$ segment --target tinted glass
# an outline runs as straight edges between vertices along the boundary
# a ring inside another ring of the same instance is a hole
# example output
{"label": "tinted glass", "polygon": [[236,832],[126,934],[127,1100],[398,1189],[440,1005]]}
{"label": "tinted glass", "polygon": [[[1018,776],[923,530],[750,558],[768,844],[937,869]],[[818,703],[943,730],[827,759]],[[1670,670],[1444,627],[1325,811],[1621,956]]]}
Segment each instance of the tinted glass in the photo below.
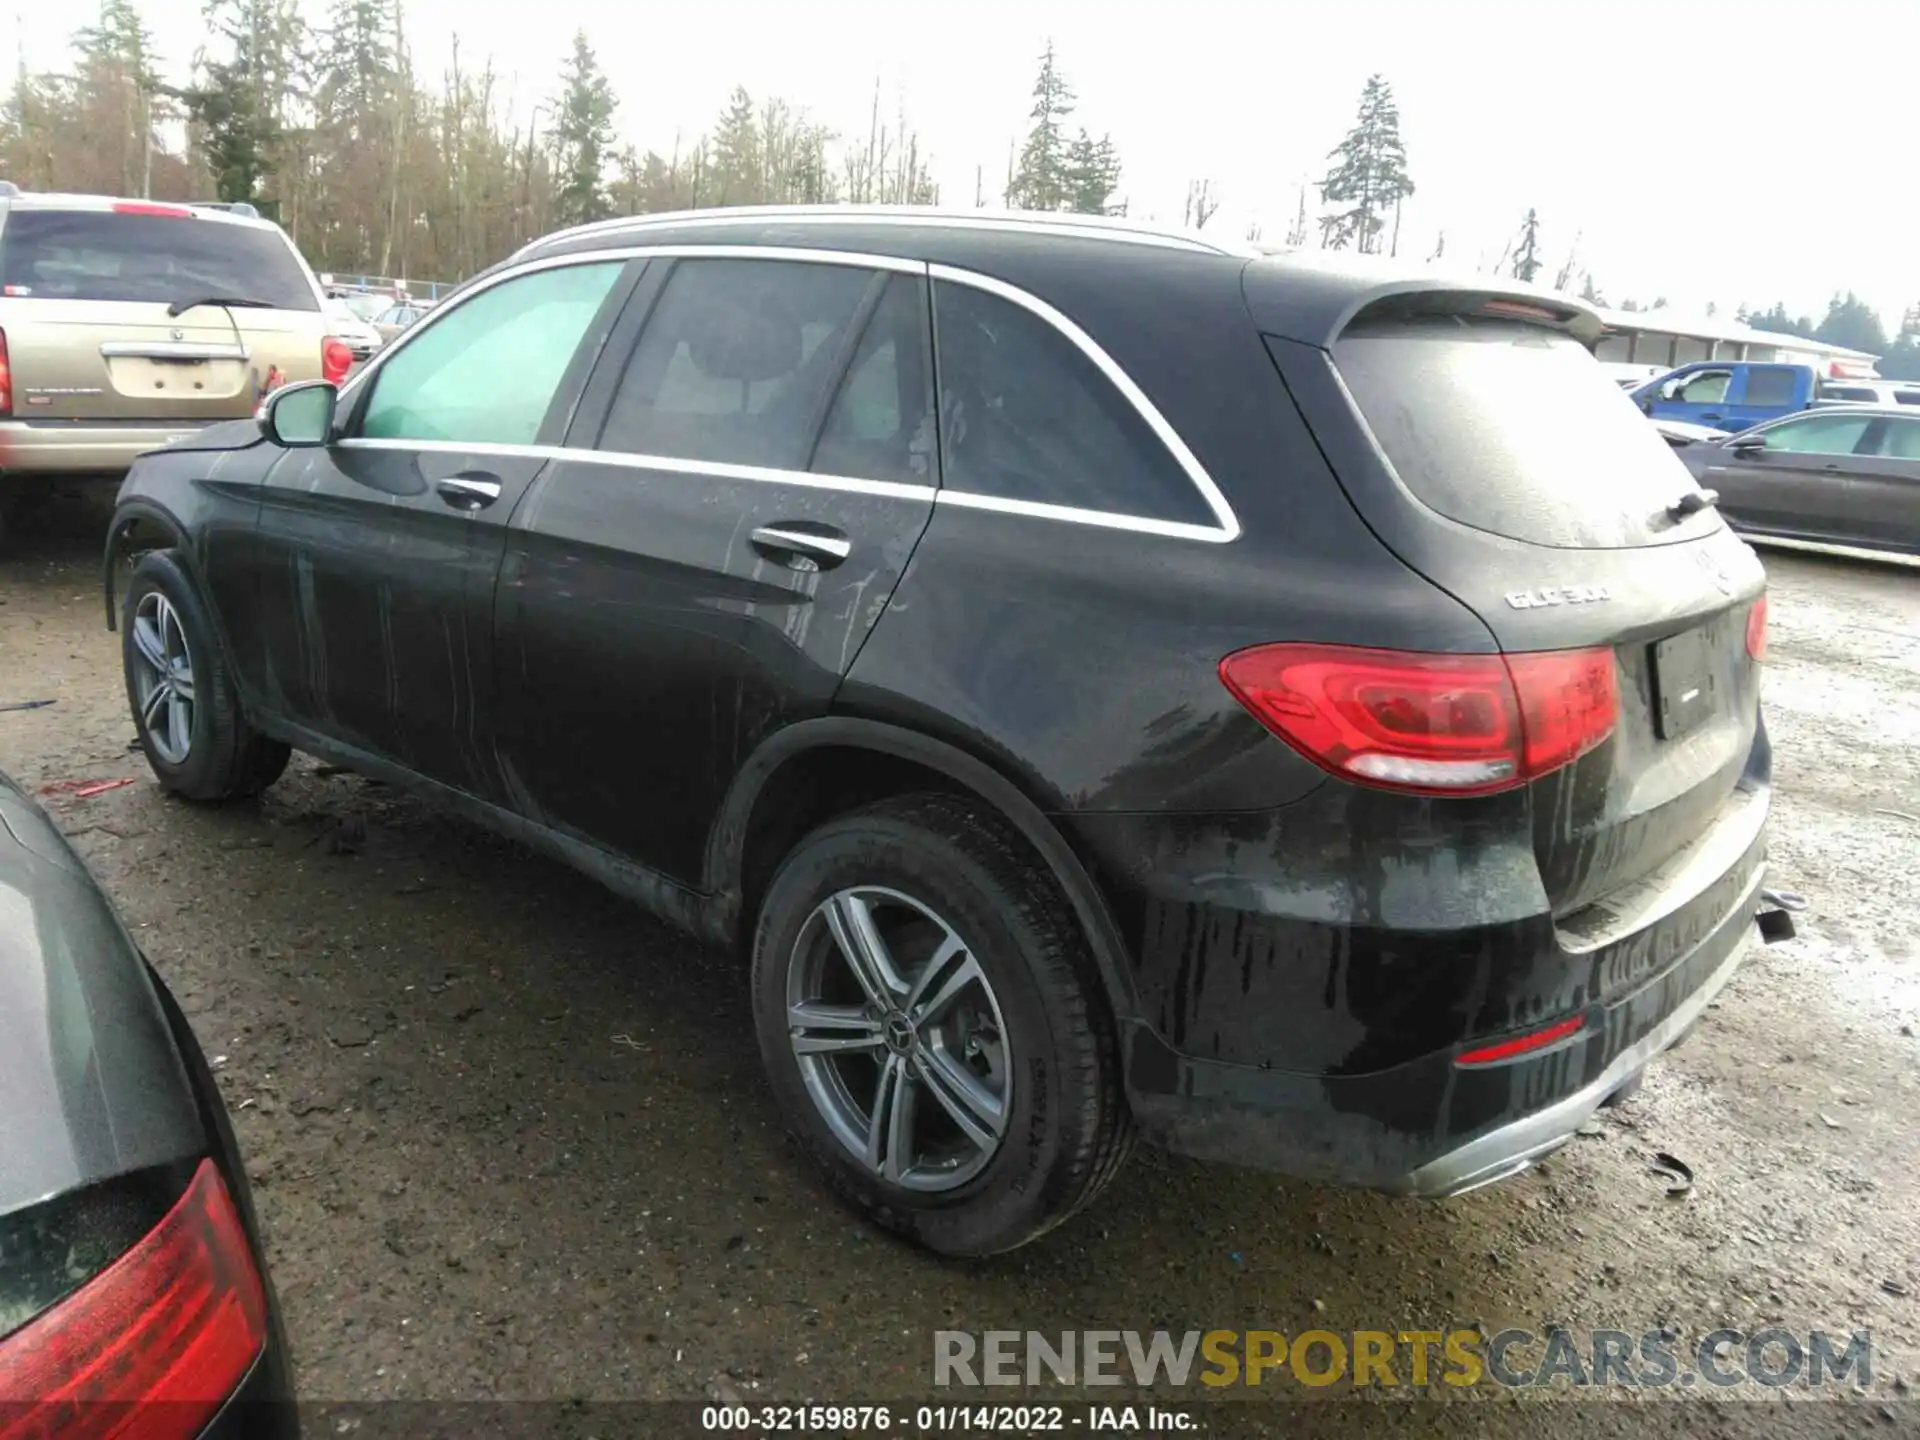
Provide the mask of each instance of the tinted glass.
{"label": "tinted glass", "polygon": [[1177,522],[1209,524],[1215,520],[1193,483],[1138,412],[1088,356],[1054,326],[1023,307],[972,286],[941,282],[935,285],[943,484],[950,490]]}
{"label": "tinted glass", "polygon": [[1793,370],[1783,367],[1752,367],[1747,372],[1744,404],[1759,406],[1792,406],[1797,398],[1797,377]]}
{"label": "tinted glass", "polygon": [[1873,420],[1871,416],[1828,414],[1807,417],[1782,424],[1765,431],[1766,449],[1779,452],[1841,455],[1852,454]]}
{"label": "tinted glass", "polygon": [[1720,528],[1710,510],[1671,525],[1665,509],[1692,481],[1659,430],[1611,387],[1578,341],[1542,327],[1509,321],[1460,319],[1363,323],[1336,343],[1334,361],[1380,448],[1407,489],[1429,509],[1474,528],[1537,544],[1581,548],[1617,548],[1685,539]]}
{"label": "tinted glass", "polygon": [[646,324],[617,388],[598,448],[631,453],[788,469],[805,469],[827,395],[845,359],[845,343],[876,275],[858,267],[800,262],[714,259],[677,263]]}
{"label": "tinted glass", "polygon": [[1910,419],[1900,419],[1886,420],[1877,453],[1887,457],[1912,461],[1920,461],[1920,418]]}
{"label": "tinted glass", "polygon": [[193,216],[147,215],[100,211],[40,211],[15,209],[0,231],[0,295],[24,298],[164,303],[213,297],[258,300],[283,310],[316,311],[320,307],[304,265],[280,232]]}
{"label": "tinted glass", "polygon": [[410,337],[377,374],[360,425],[366,437],[510,444],[532,444],[569,364],[623,265],[618,261],[543,270],[496,285],[443,314]]}
{"label": "tinted glass", "polygon": [[1911,405],[1920,405],[1920,390],[1899,390],[1894,392],[1895,403]]}
{"label": "tinted glass", "polygon": [[895,275],[868,324],[831,407],[810,467],[814,472],[914,484],[932,484],[935,452],[932,387],[926,335],[927,306],[923,281]]}
{"label": "tinted glass", "polygon": [[1834,386],[1823,386],[1819,394],[1824,399],[1853,402],[1873,402],[1878,398],[1874,390],[1858,387]]}

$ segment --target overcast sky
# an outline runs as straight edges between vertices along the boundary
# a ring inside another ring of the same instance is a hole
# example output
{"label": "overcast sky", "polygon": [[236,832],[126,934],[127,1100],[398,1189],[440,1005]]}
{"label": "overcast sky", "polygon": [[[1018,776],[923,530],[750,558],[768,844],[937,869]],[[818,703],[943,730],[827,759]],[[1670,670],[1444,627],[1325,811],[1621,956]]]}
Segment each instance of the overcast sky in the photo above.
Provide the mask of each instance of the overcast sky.
{"label": "overcast sky", "polygon": [[[1188,178],[1211,177],[1224,203],[1209,228],[1283,238],[1302,178],[1319,177],[1370,72],[1392,83],[1417,194],[1404,209],[1400,253],[1424,259],[1443,230],[1450,262],[1493,261],[1532,205],[1539,210],[1550,278],[1574,243],[1608,299],[1668,297],[1677,308],[1774,302],[1819,315],[1834,289],[1855,288],[1893,324],[1920,296],[1920,204],[1910,166],[1914,57],[1920,54],[1920,2],[1860,0],[1838,12],[1787,0],[1623,0],[1516,4],[1398,0],[1131,3],[1127,0],[975,0],[937,7],[875,0],[722,0],[683,6],[615,0],[407,0],[406,28],[424,73],[442,70],[457,31],[464,62],[491,55],[525,109],[553,94],[573,29],[586,27],[613,81],[623,137],[661,151],[711,125],[734,85],[785,98],[846,134],[864,136],[876,77],[889,113],[904,99],[949,204],[973,204],[977,165],[996,204],[1012,138],[1023,131],[1036,57],[1050,36],[1080,103],[1073,123],[1111,133],[1125,168],[1121,188],[1135,215],[1178,221]],[[87,14],[84,0],[0,19],[0,60],[19,49],[33,68],[63,65],[69,33]],[[144,0],[142,8],[169,69],[181,74],[206,36],[199,0]]]}

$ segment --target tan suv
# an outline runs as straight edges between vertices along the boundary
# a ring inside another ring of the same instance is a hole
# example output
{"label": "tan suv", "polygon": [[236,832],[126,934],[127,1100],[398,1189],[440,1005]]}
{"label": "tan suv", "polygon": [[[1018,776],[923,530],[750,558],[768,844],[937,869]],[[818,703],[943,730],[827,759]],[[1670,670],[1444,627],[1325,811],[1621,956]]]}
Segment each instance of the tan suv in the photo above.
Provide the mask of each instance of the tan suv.
{"label": "tan suv", "polygon": [[34,476],[122,476],[136,456],[215,421],[250,415],[263,395],[284,382],[343,377],[353,361],[349,347],[330,337],[318,281],[283,230],[244,207],[198,206],[84,196],[22,193],[0,186],[0,503],[9,500]]}

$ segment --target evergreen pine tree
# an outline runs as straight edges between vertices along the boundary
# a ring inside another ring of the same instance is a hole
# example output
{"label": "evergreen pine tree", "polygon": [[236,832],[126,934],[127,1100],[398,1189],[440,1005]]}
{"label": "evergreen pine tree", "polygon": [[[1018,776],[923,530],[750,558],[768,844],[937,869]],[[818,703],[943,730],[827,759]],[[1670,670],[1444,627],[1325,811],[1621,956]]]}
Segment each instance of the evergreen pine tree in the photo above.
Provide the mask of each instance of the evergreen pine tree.
{"label": "evergreen pine tree", "polygon": [[553,137],[560,188],[556,200],[556,220],[563,225],[579,224],[607,217],[613,212],[606,188],[605,172],[614,138],[612,119],[617,103],[584,30],[575,35],[572,55],[563,73],[564,89],[557,106]]}
{"label": "evergreen pine tree", "polygon": [[1414,193],[1399,129],[1399,114],[1388,83],[1376,74],[1364,86],[1354,127],[1327,158],[1334,162],[1319,186],[1322,202],[1338,207],[1321,218],[1322,247],[1340,249],[1351,247],[1363,253],[1379,253],[1386,214]]}
{"label": "evergreen pine tree", "polygon": [[1058,67],[1051,40],[1044,50],[1032,94],[1031,126],[1006,194],[1012,208],[1040,211],[1066,210],[1075,196],[1070,166],[1070,147],[1063,127],[1073,111],[1075,97]]}

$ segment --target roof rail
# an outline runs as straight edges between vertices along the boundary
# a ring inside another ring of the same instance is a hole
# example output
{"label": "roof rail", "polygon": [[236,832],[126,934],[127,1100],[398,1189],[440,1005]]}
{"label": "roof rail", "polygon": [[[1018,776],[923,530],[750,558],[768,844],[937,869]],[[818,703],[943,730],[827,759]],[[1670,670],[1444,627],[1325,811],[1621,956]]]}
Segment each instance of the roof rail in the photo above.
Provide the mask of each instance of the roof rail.
{"label": "roof rail", "polygon": [[1035,233],[1046,232],[1161,246],[1196,252],[1250,258],[1258,252],[1243,244],[1216,242],[1196,232],[1138,222],[1124,218],[1071,213],[903,206],[806,205],[711,208],[615,217],[569,228],[535,240],[520,249],[518,256],[560,241],[592,235],[611,235],[672,225],[748,225],[832,223],[919,226]]}

